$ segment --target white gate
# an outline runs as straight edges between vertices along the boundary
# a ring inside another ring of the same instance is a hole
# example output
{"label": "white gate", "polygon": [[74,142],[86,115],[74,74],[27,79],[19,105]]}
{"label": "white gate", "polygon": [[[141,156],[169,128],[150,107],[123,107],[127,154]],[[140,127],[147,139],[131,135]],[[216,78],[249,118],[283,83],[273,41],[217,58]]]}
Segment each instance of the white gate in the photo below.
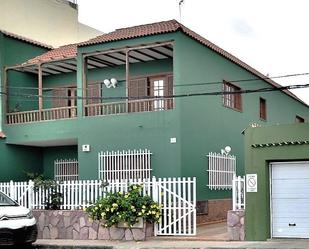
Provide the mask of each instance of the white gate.
{"label": "white gate", "polygon": [[156,184],[158,192],[154,196],[154,200],[163,206],[162,210],[162,214],[161,221],[156,227],[155,231],[155,235],[172,235],[183,236],[196,235],[196,177],[192,178],[162,178],[164,179],[159,178]]}

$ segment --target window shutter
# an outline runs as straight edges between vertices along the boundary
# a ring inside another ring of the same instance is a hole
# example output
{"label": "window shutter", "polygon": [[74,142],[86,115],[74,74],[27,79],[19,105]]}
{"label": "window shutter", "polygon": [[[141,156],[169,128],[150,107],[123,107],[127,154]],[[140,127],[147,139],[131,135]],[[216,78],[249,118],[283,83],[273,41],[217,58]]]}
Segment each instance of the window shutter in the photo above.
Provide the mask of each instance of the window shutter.
{"label": "window shutter", "polygon": [[128,97],[132,102],[129,102],[129,103],[128,108],[129,108],[129,112],[134,112],[145,111],[146,105],[145,107],[145,102],[136,101],[134,100],[139,100],[145,98],[147,95],[147,78],[139,78],[141,79],[137,79],[131,80],[129,81],[128,92]]}
{"label": "window shutter", "polygon": [[97,84],[92,84],[88,85],[87,92],[87,98],[88,96],[87,103],[90,104],[94,104],[101,103],[101,98],[100,100],[101,94],[101,83],[95,83]]}
{"label": "window shutter", "polygon": [[52,106],[53,108],[64,107],[68,106],[68,89],[66,88],[56,88],[58,89],[53,89],[52,93],[53,97],[52,102]]}
{"label": "window shutter", "polygon": [[171,97],[167,99],[165,101],[165,109],[172,109],[173,107],[173,97],[170,96],[173,96],[173,75],[168,75],[166,78],[166,82],[164,92],[164,96]]}

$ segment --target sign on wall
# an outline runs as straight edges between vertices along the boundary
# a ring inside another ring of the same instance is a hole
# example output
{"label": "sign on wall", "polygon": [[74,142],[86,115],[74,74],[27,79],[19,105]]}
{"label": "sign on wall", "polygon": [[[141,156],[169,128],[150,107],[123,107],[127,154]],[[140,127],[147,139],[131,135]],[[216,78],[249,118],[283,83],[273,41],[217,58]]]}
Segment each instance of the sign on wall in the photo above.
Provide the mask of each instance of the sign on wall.
{"label": "sign on wall", "polygon": [[257,174],[246,174],[246,192],[257,192]]}

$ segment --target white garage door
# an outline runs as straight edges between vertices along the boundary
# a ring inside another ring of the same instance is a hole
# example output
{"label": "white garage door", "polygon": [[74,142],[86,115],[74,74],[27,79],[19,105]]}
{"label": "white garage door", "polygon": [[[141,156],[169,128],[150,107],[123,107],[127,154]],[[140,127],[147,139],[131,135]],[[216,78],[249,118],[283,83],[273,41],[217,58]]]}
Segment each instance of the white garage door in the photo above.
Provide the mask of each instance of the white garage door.
{"label": "white garage door", "polygon": [[272,237],[309,238],[309,162],[277,162],[275,163],[271,163],[271,204],[272,226]]}

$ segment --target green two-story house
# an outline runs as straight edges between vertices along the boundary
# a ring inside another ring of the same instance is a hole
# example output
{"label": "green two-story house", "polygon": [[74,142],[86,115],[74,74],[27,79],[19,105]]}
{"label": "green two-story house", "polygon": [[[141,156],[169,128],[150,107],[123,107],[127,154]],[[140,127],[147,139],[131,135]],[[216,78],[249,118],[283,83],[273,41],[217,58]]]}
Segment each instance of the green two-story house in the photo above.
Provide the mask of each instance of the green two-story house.
{"label": "green two-story house", "polygon": [[[1,171],[5,170],[6,174],[1,174],[1,180],[24,179],[23,170],[40,172],[49,178],[64,179],[121,179],[131,177],[174,177],[193,176],[197,177],[197,197],[201,204],[199,212],[209,214],[202,221],[224,218],[225,210],[230,208],[231,191],[209,189],[209,178],[207,153],[218,152],[227,146],[232,148],[231,154],[237,157],[237,174],[244,174],[244,147],[242,131],[252,123],[269,124],[302,122],[309,120],[309,107],[288,91],[253,91],[264,88],[277,90],[277,84],[234,56],[174,20],[120,29],[100,36],[83,43],[63,46],[33,58],[21,64],[13,66],[6,64],[4,84],[7,98],[3,98],[3,131],[7,137],[0,142],[10,151],[12,145],[30,150],[27,159],[17,165],[13,163],[1,164]],[[17,153],[1,152],[1,156],[9,163],[11,157],[19,157]],[[204,201],[208,201],[208,205],[204,206]]]}

